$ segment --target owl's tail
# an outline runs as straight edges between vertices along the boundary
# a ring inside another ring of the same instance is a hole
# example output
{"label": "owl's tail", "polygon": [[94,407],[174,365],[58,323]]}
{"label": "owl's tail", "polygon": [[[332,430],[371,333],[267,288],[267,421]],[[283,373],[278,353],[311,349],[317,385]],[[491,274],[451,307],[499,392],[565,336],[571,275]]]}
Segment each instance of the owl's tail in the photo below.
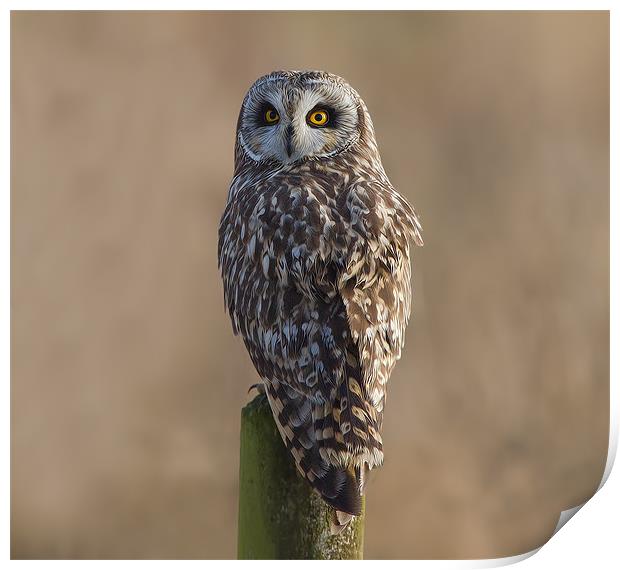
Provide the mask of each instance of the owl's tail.
{"label": "owl's tail", "polygon": [[313,410],[316,445],[321,458],[336,475],[326,479],[321,477],[313,484],[321,494],[326,502],[334,507],[336,511],[332,530],[341,531],[351,521],[351,515],[360,515],[362,507],[362,500],[369,470],[383,462],[382,442],[379,433],[379,425],[380,419],[368,399],[362,386],[360,370],[355,355],[347,352],[345,370],[345,379],[341,382],[333,401],[315,406]]}
{"label": "owl's tail", "polygon": [[[355,493],[354,503],[359,512],[351,513],[350,510],[339,510],[337,506],[332,505],[334,509],[330,526],[332,535],[340,534],[357,515],[361,514],[363,506],[362,499],[364,493],[367,476],[369,469],[367,465],[363,465],[365,466],[349,469],[351,477],[351,493]],[[349,503],[348,507],[352,506]]]}
{"label": "owl's tail", "polygon": [[[327,503],[336,510],[351,515],[360,515],[362,507],[361,495],[363,490],[360,468],[346,466],[351,463],[344,438],[334,420],[331,405],[317,405],[307,397],[285,386],[277,381],[271,381],[266,386],[266,392],[275,421],[284,442],[294,459],[298,470]],[[329,410],[323,419],[317,419],[317,414],[324,415]],[[316,436],[321,436],[320,442]],[[325,439],[324,434],[330,439]]]}
{"label": "owl's tail", "polygon": [[343,378],[330,400],[320,404],[276,381],[267,383],[267,393],[276,423],[287,447],[293,456],[298,469],[328,505],[334,508],[335,512],[331,532],[341,532],[355,516],[362,513],[362,499],[369,470],[383,462],[382,440],[379,434],[380,418],[368,398],[364,390],[357,358],[354,353],[347,353]]}

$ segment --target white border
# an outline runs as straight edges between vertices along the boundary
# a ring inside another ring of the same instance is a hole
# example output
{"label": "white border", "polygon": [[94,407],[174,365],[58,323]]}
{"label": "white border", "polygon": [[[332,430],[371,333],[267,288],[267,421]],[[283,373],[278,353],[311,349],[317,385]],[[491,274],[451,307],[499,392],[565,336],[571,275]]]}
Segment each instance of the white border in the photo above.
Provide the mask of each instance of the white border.
{"label": "white border", "polygon": [[[519,556],[492,560],[452,561],[366,561],[361,564],[413,565],[417,568],[471,568],[496,567],[523,561],[531,568],[546,568],[550,566],[615,567],[620,559],[615,535],[618,527],[614,519],[620,496],[620,481],[617,470],[612,470],[618,439],[618,414],[617,357],[612,350],[611,359],[610,410],[610,449],[604,477],[598,492],[565,526],[558,525],[559,532],[540,549]],[[3,275],[0,292],[3,302],[0,310],[2,343],[1,356],[5,380],[5,396],[3,400],[2,477],[5,512],[2,521],[2,559],[9,560],[10,502],[9,460],[10,456],[10,286],[10,192],[10,127],[9,85],[10,55],[10,13],[6,8],[2,13],[2,76],[5,80],[2,96],[3,113],[2,160],[3,185],[0,229],[3,238],[0,250]],[[585,10],[610,10],[612,2],[543,1],[503,2],[499,5],[489,2],[440,1],[436,2],[397,2],[384,0],[379,9],[452,10]],[[193,0],[162,1],[63,1],[9,1],[8,8],[15,10],[147,9],[152,10],[223,9],[220,3]],[[613,159],[617,154],[618,119],[612,102],[611,113],[611,194],[610,198],[611,244],[611,291],[618,291],[618,181],[617,166]],[[363,0],[328,1],[317,0],[308,5],[282,0],[263,3],[231,0],[225,4],[225,10],[290,9],[329,9],[346,10],[377,9],[375,4]],[[619,96],[617,71],[613,64],[618,62],[618,42],[615,35],[619,29],[618,10],[611,9],[611,101],[617,101]],[[114,564],[176,567],[180,564],[204,567],[204,561],[115,561]],[[617,347],[618,304],[611,293],[611,347]],[[111,561],[46,561],[48,565],[61,567],[78,564],[90,566],[109,565]],[[41,563],[37,561],[12,561],[11,563],[28,567]],[[257,561],[252,564],[281,565],[288,561]],[[236,561],[213,561],[209,565],[242,564]]]}

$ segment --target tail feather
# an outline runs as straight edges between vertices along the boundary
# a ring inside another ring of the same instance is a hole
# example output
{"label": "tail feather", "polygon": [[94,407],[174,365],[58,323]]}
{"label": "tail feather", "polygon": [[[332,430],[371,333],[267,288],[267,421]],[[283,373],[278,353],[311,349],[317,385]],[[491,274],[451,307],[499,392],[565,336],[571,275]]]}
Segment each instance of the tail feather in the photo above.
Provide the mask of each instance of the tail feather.
{"label": "tail feather", "polygon": [[266,382],[267,394],[278,429],[300,472],[321,496],[336,512],[333,530],[344,529],[353,517],[362,513],[362,499],[368,470],[382,462],[383,454],[376,412],[369,402],[362,386],[360,369],[355,354],[347,353],[342,380],[333,390],[333,397],[325,402],[319,402],[275,380]]}
{"label": "tail feather", "polygon": [[333,466],[329,466],[328,470],[324,476],[314,480],[313,485],[327,503],[335,509],[351,515],[359,515],[362,511],[362,499],[359,489],[359,483],[356,478],[354,472]]}

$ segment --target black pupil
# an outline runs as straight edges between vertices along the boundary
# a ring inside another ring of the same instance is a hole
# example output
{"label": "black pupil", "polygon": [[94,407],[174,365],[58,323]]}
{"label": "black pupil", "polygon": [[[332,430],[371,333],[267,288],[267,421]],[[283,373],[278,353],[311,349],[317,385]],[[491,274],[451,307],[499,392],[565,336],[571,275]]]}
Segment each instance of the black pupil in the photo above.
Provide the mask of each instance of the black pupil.
{"label": "black pupil", "polygon": [[324,119],[323,115],[321,113],[317,113],[315,117],[316,122],[322,122]]}

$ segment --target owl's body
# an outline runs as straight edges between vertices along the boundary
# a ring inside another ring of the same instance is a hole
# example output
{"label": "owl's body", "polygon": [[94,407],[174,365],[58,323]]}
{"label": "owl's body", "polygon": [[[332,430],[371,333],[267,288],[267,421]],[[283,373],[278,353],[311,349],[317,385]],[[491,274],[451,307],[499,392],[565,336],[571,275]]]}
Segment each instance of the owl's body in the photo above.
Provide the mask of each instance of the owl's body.
{"label": "owl's body", "polygon": [[383,463],[381,431],[387,381],[402,348],[411,305],[410,266],[410,242],[421,244],[420,225],[414,210],[393,189],[382,167],[368,110],[357,93],[338,77],[320,72],[275,72],[258,80],[245,98],[239,118],[235,158],[235,171],[219,233],[219,261],[224,283],[225,299],[236,335],[240,333],[261,378],[278,428],[302,475],[341,516],[341,523],[360,512],[366,471]]}

